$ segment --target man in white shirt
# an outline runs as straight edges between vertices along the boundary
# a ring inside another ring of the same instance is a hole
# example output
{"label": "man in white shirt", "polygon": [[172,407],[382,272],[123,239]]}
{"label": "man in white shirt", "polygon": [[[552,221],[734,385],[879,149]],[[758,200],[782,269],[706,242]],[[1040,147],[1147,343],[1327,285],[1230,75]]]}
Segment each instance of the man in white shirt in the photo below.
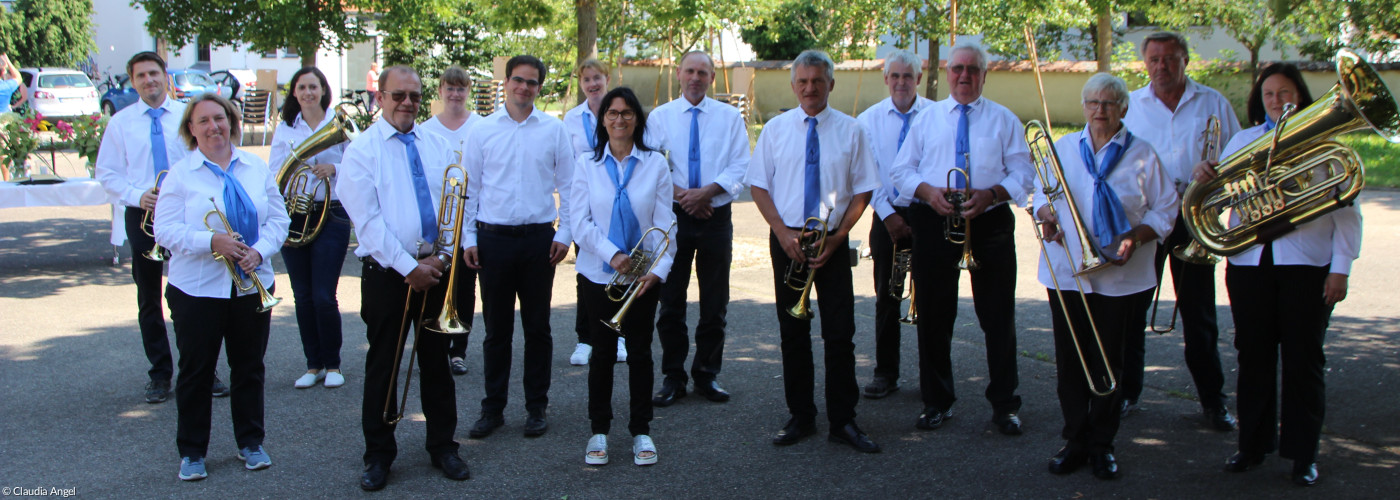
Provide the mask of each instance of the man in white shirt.
{"label": "man in white shirt", "polygon": [[[173,364],[161,302],[163,261],[147,257],[155,246],[155,241],[143,224],[148,212],[154,213],[158,190],[157,178],[189,153],[189,149],[178,137],[179,123],[186,107],[182,103],[166,97],[166,62],[156,53],[147,51],[136,54],[127,63],[126,70],[141,100],[113,115],[102,139],[101,149],[103,153],[96,162],[96,176],[111,200],[125,206],[125,230],[132,255],[132,276],[137,288],[138,322],[146,355],[151,366],[148,372],[150,380],[145,389],[145,401],[152,404],[166,401],[170,395]],[[228,387],[215,376],[213,392],[216,397],[228,396]]]}
{"label": "man in white shirt", "polygon": [[[849,445],[862,452],[873,453],[881,450],[855,423],[859,391],[855,376],[852,265],[848,255],[848,235],[880,183],[872,149],[858,121],[828,106],[828,98],[835,85],[832,60],[823,52],[808,49],[793,61],[791,86],[801,105],[768,121],[760,136],[747,174],[755,204],[770,227],[770,244],[783,362],[783,382],[790,419],[772,440],[775,445],[791,445],[816,432],[810,310],[804,320],[787,311],[806,301],[803,296],[814,285],[820,300],[821,335],[824,342],[825,396],[830,431],[828,440]],[[802,240],[814,227],[805,222],[812,217],[825,222],[826,233],[822,251],[812,258],[804,253]],[[787,275],[791,262],[805,260],[805,270],[793,278],[808,283],[802,292],[790,287]]]}
{"label": "man in white shirt", "polygon": [[[1015,319],[1016,264],[1013,215],[1009,204],[1027,201],[1033,173],[1021,123],[1007,108],[982,96],[987,64],[987,52],[978,44],[966,41],[952,48],[947,65],[950,97],[929,107],[917,120],[891,170],[894,188],[911,199],[910,220],[914,234],[916,303],[921,319],[918,324],[921,390],[924,407],[915,426],[928,431],[939,427],[952,415],[951,408],[956,400],[950,350],[957,313],[960,268],[969,268],[976,315],[984,334],[988,367],[988,385],[985,395],[992,406],[992,420],[1003,435],[1020,435],[1018,383]],[[945,228],[964,219],[967,245],[947,241]],[[960,212],[945,196],[954,193],[964,194]],[[976,265],[962,261],[968,248]]]}
{"label": "man in white shirt", "polygon": [[[521,55],[507,61],[506,106],[477,124],[468,137],[462,161],[471,181],[468,187],[468,211],[474,215],[463,229],[466,264],[478,271],[486,336],[483,342],[485,392],[480,417],[468,434],[473,438],[484,438],[503,425],[512,359],[515,306],[518,297],[524,339],[523,380],[527,416],[523,434],[528,437],[542,436],[547,430],[546,416],[553,344],[549,322],[551,293],[556,265],[566,256],[572,239],[568,225],[569,193],[574,157],[564,123],[533,106],[548,69],[535,56]],[[555,229],[555,220],[567,222]]]}
{"label": "man in white shirt", "polygon": [[895,251],[912,249],[912,231],[906,221],[909,198],[900,199],[889,173],[896,156],[908,137],[912,123],[924,109],[935,102],[916,94],[922,75],[922,61],[910,51],[898,50],[886,56],[884,64],[884,81],[890,96],[862,112],[858,119],[869,137],[880,171],[881,187],[872,193],[871,207],[873,212],[869,239],[874,268],[875,306],[875,364],[873,381],[864,388],[865,397],[873,399],[883,398],[898,389],[900,357],[900,298],[890,294]]}
{"label": "man in white shirt", "polygon": [[656,329],[662,349],[661,368],[664,378],[662,386],[653,398],[653,405],[665,407],[686,394],[687,373],[684,366],[690,343],[685,322],[688,290],[693,261],[699,285],[700,316],[695,331],[696,352],[690,371],[696,394],[716,402],[728,402],[730,395],[715,380],[721,369],[725,338],[733,233],[731,203],[742,192],[750,158],[747,130],[743,117],[736,108],[705,96],[715,77],[714,61],[704,52],[689,52],[682,57],[677,73],[683,96],[655,109],[647,121],[664,131],[664,140],[670,153],[677,225],[672,238],[677,250],[675,264],[662,288]]}
{"label": "man in white shirt", "polygon": [[[438,219],[445,168],[457,160],[454,149],[438,135],[427,132],[414,123],[422,97],[422,82],[415,70],[406,66],[393,66],[380,73],[379,87],[383,92],[383,115],[347,147],[338,170],[337,194],[356,229],[358,245],[354,253],[362,260],[362,311],[369,347],[366,357],[362,426],[366,447],[360,488],[371,491],[382,489],[397,453],[394,415],[399,414],[395,362],[410,335],[415,336],[422,408],[427,423],[425,445],[433,465],[450,479],[464,480],[470,477],[468,468],[458,455],[459,444],[454,440],[457,418],[454,381],[448,365],[448,336],[424,329],[418,318],[436,318],[445,302],[447,268],[452,249],[442,248]],[[408,320],[413,322],[415,331],[400,336]]]}
{"label": "man in white shirt", "polygon": [[[1185,39],[1177,33],[1159,32],[1144,39],[1142,56],[1150,78],[1150,84],[1131,93],[1130,104],[1124,123],[1135,134],[1153,145],[1179,196],[1190,182],[1192,169],[1201,159],[1205,138],[1203,132],[1212,114],[1220,119],[1222,145],[1240,130],[1238,119],[1227,99],[1217,91],[1191,80],[1185,72],[1189,57]],[[1191,374],[1208,424],[1219,431],[1234,431],[1237,422],[1228,409],[1218,345],[1219,335],[1216,313],[1214,265],[1188,263],[1172,255],[1170,260],[1173,286],[1182,322],[1186,364]],[[1146,317],[1156,288],[1138,294],[1137,306],[1142,314],[1132,314],[1133,321],[1124,340],[1124,377],[1119,388],[1123,393],[1122,411],[1125,416],[1135,408],[1143,389]],[[1164,261],[1172,250],[1192,240],[1179,216],[1172,232],[1157,250],[1156,267],[1160,285]]]}

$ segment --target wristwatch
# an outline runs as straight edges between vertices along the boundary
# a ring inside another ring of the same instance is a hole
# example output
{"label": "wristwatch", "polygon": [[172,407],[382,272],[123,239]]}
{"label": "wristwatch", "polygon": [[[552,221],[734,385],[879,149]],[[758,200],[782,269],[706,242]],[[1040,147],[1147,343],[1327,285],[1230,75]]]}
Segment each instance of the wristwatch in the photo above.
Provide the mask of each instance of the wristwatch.
{"label": "wristwatch", "polygon": [[445,265],[450,265],[450,258],[446,254],[442,253],[438,253],[435,255],[439,261]]}

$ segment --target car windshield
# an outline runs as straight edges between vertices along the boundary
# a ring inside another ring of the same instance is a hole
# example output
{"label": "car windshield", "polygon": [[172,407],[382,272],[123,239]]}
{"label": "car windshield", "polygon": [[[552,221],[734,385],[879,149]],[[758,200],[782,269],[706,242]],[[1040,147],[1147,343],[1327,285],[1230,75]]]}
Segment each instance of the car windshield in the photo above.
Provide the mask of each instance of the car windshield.
{"label": "car windshield", "polygon": [[86,75],[78,74],[60,74],[58,75],[40,75],[38,82],[38,87],[43,88],[91,88],[93,85]]}
{"label": "car windshield", "polygon": [[198,86],[203,86],[214,85],[214,82],[210,79],[208,75],[201,73],[182,73],[174,75],[174,80],[176,85],[185,86],[191,85]]}

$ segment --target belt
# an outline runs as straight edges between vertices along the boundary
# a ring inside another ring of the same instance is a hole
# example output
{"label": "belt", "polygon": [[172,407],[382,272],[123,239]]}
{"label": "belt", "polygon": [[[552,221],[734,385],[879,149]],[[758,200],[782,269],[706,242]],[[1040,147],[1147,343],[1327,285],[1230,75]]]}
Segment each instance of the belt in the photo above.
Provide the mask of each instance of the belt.
{"label": "belt", "polygon": [[334,210],[342,208],[341,202],[338,200],[331,200],[328,207],[326,202],[319,201],[317,202],[313,202],[313,211],[319,211],[325,208],[325,209]]}
{"label": "belt", "polygon": [[499,225],[477,221],[476,226],[479,230],[492,233],[513,236],[521,236],[554,229],[553,223],[538,223],[518,225]]}

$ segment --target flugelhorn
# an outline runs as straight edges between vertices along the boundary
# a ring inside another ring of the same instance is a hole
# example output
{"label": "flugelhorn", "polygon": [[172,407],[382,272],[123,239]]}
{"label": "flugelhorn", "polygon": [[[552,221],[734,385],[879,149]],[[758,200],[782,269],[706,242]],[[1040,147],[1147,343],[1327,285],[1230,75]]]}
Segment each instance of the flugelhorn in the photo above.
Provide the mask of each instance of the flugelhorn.
{"label": "flugelhorn", "polygon": [[[256,310],[260,313],[269,311],[280,302],[280,298],[273,297],[264,286],[256,272],[246,273],[248,277],[244,278],[240,275],[241,269],[234,261],[214,251],[213,256],[215,260],[225,264],[236,288],[240,291],[256,290],[260,300],[260,307]],[[210,215],[217,215],[221,223],[225,233],[237,241],[243,242],[243,237],[234,231],[223,212],[219,209],[212,196],[208,199],[213,207],[204,217],[204,222],[209,232],[219,233],[209,221]]]}
{"label": "flugelhorn", "polygon": [[[316,238],[324,227],[329,212],[330,192],[330,182],[317,178],[312,172],[312,165],[306,162],[314,156],[340,143],[351,141],[360,133],[358,127],[341,105],[336,107],[333,114],[327,118],[332,121],[319,129],[293,150],[283,162],[274,179],[285,197],[287,211],[294,221],[300,216],[302,223],[297,227],[291,228],[284,244],[290,247],[300,247],[308,244]],[[323,202],[320,209],[316,209],[316,196],[318,192],[323,193]]]}
{"label": "flugelhorn", "polygon": [[908,299],[910,303],[906,315],[900,319],[901,323],[913,325],[917,324],[917,309],[914,301],[915,295],[915,287],[911,277],[912,265],[912,248],[896,248],[893,252],[893,262],[891,275],[889,283],[889,295],[899,301]]}
{"label": "flugelhorn", "polygon": [[799,241],[803,256],[802,259],[793,260],[787,268],[784,280],[787,286],[801,294],[797,303],[786,311],[794,318],[806,320],[813,318],[813,312],[810,306],[810,292],[814,282],[815,269],[809,266],[808,261],[821,255],[824,250],[829,227],[826,222],[816,217],[809,217],[804,221]]}
{"label": "flugelhorn", "polygon": [[[945,199],[953,206],[952,213],[945,218],[944,235],[946,240],[950,243],[963,246],[962,255],[957,265],[960,270],[976,270],[980,266],[971,253],[970,221],[961,215],[965,204],[971,197],[971,179],[967,170],[953,166],[946,177],[946,184]],[[961,175],[965,181],[964,189],[960,190],[954,188],[954,180],[956,175]],[[970,155],[965,153],[968,168],[970,169]]]}
{"label": "flugelhorn", "polygon": [[[641,279],[654,268],[668,249],[671,241],[670,234],[677,224],[673,221],[669,228],[664,231],[658,227],[652,227],[645,231],[629,254],[630,268],[615,270],[605,288],[605,292],[609,300],[622,303],[618,311],[610,319],[601,321],[619,335],[623,334],[621,324],[638,293]],[[644,246],[651,232],[660,232],[660,240],[652,250],[648,251]]]}
{"label": "flugelhorn", "polygon": [[[154,262],[162,262],[166,261],[166,254],[169,252],[157,243],[154,243],[152,249],[141,255]],[[141,225],[143,232],[154,240],[155,237],[153,223],[154,210],[145,210]],[[168,174],[168,170],[157,173],[155,180],[155,184],[152,190],[152,194],[158,195],[164,177]]]}

